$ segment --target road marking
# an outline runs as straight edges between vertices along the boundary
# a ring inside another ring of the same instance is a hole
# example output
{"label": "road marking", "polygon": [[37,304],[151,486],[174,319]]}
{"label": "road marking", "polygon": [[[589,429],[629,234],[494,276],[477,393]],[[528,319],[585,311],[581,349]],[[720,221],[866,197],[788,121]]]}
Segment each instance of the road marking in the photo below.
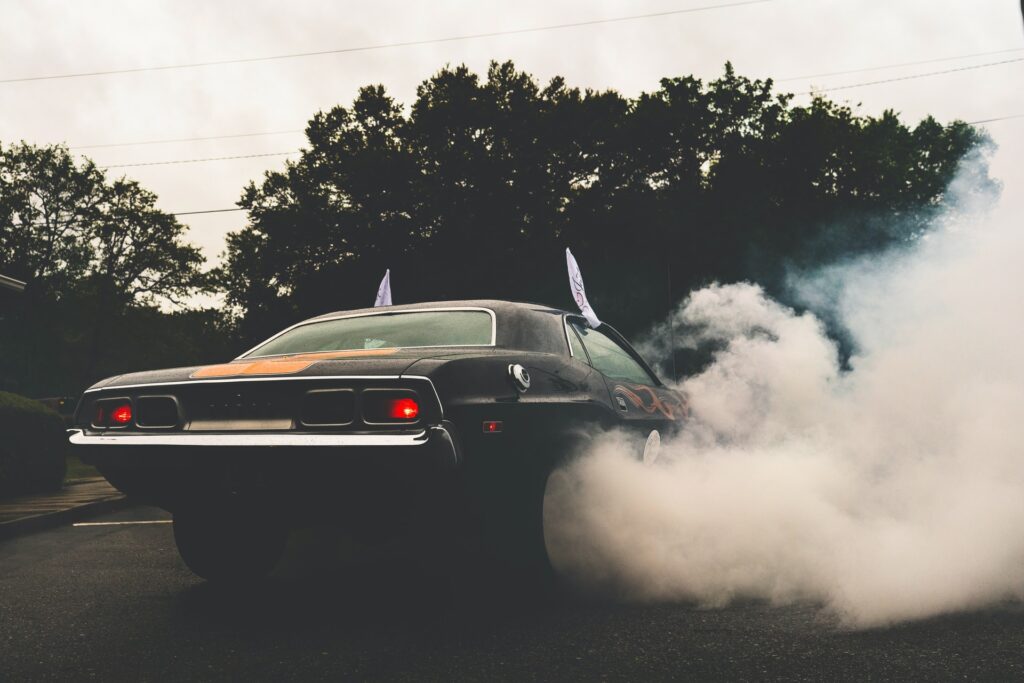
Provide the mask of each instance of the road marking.
{"label": "road marking", "polygon": [[80,522],[72,524],[75,527],[102,526],[133,525],[160,524],[168,524],[172,523],[172,520],[148,520],[144,521],[131,521],[109,522]]}

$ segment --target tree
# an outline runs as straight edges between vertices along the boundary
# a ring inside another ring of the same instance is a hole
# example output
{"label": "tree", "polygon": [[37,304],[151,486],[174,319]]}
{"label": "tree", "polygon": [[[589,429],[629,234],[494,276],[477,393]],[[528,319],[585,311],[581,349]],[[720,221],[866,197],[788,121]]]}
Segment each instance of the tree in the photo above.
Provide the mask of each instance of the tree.
{"label": "tree", "polygon": [[19,144],[0,146],[0,271],[27,281],[26,291],[15,311],[4,321],[6,328],[0,339],[0,384],[32,394],[75,391],[101,375],[131,369],[130,358],[140,365],[149,363],[138,358],[146,352],[134,342],[148,333],[134,325],[160,314],[160,306],[180,307],[196,292],[210,289],[209,276],[202,271],[204,260],[199,249],[182,241],[186,228],[171,215],[156,208],[156,196],[130,179],[109,180],[89,159],[77,163],[66,147]]}
{"label": "tree", "polygon": [[88,161],[78,168],[67,150],[59,147],[37,147],[23,143],[4,149],[0,144],[0,267],[37,289],[44,288],[49,296],[61,296],[88,273],[93,251],[87,236],[87,227],[99,213],[103,190],[103,173]]}
{"label": "tree", "polygon": [[396,301],[495,296],[570,306],[564,280],[562,249],[572,246],[587,274],[588,288],[602,315],[628,333],[647,327],[690,289],[713,280],[756,279],[779,294],[787,267],[819,265],[917,238],[945,203],[944,192],[963,157],[986,142],[984,134],[959,121],[945,126],[929,118],[910,128],[892,111],[872,118],[818,96],[807,106],[794,106],[790,95],[775,93],[773,82],[743,78],[727,64],[723,76],[706,83],[690,76],[663,80],[659,89],[630,100],[613,91],[579,91],[557,77],[544,87],[509,63],[492,63],[484,80],[463,66],[443,69],[421,85],[407,114],[380,86],[364,87],[352,105],[315,114],[307,129],[308,147],[299,159],[246,188],[239,204],[248,211],[248,226],[230,236],[220,282],[241,321],[241,335],[252,341],[302,317],[331,310],[367,306],[384,267],[392,267]]}

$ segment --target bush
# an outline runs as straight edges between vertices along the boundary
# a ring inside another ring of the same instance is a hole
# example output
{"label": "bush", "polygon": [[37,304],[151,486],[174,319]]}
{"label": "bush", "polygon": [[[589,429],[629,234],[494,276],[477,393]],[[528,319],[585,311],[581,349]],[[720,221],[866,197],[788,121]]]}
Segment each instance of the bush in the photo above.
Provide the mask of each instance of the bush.
{"label": "bush", "polygon": [[59,414],[35,401],[10,393],[0,392],[0,495],[56,490],[62,486],[66,468],[67,439],[63,422]]}

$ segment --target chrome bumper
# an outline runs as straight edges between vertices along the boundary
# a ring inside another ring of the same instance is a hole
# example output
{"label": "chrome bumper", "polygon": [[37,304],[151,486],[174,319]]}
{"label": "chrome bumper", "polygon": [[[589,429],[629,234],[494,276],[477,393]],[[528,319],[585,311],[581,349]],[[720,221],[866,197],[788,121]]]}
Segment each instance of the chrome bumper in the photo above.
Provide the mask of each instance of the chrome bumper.
{"label": "chrome bumper", "polygon": [[427,443],[430,437],[430,429],[413,434],[341,434],[289,433],[179,433],[129,434],[107,434],[87,435],[81,430],[69,430],[69,442],[74,445],[139,447],[144,446],[225,447],[399,447],[418,446]]}
{"label": "chrome bumper", "polygon": [[132,434],[87,434],[81,429],[68,429],[69,441],[73,450],[80,449],[85,453],[171,452],[219,450],[236,451],[240,449],[259,450],[294,450],[322,452],[325,448],[340,453],[344,449],[371,449],[384,448],[399,451],[431,446],[430,450],[440,450],[453,465],[461,461],[461,454],[449,422],[442,425],[430,427],[414,433],[390,434],[338,434],[270,432],[264,433],[189,433],[185,432]]}

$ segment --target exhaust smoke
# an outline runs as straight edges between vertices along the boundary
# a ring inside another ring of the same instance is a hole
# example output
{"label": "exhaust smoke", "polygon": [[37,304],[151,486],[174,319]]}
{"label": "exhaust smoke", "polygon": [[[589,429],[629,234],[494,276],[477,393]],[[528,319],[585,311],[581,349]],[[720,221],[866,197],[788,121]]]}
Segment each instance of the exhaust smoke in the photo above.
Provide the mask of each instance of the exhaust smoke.
{"label": "exhaust smoke", "polygon": [[670,323],[683,347],[715,344],[713,363],[679,385],[691,402],[692,417],[680,433],[664,440],[657,464],[647,467],[633,456],[635,435],[613,434],[600,437],[588,452],[551,477],[545,514],[549,549],[555,566],[583,589],[638,600],[686,600],[713,607],[741,599],[818,602],[848,625],[864,627],[973,608],[1024,596],[1024,317],[1020,298],[1024,290],[1024,236],[1010,211],[990,211],[966,179],[977,176],[968,167],[951,189],[960,207],[912,248],[793,279],[793,288],[809,306],[843,327],[854,349],[847,365],[816,314],[797,312],[772,300],[754,283],[715,285],[692,293],[647,344],[647,350],[666,350]]}

